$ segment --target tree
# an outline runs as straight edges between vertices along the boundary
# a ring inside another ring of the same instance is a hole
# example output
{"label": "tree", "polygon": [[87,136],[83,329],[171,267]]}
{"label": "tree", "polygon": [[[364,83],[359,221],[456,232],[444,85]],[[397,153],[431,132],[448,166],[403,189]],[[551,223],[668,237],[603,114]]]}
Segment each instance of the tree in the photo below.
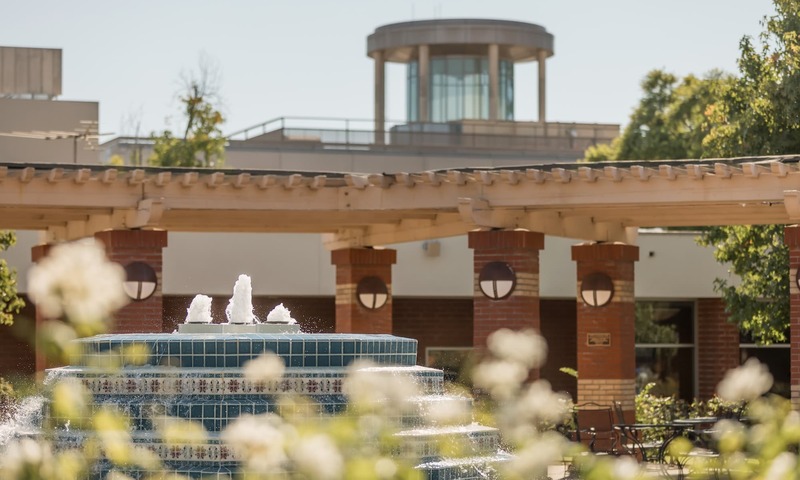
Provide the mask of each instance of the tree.
{"label": "tree", "polygon": [[[673,76],[657,71],[651,72],[642,84],[645,94],[620,138],[612,144],[587,150],[586,160],[602,160],[704,158],[798,153],[800,147],[800,0],[774,0],[776,14],[763,20],[764,29],[757,44],[748,36],[740,41],[739,77],[713,72],[701,80],[689,75],[681,83]],[[783,242],[783,225],[706,227],[697,241],[702,245],[715,247],[715,259],[729,265],[740,281],[736,286],[724,279],[715,280],[715,288],[723,297],[732,320],[757,341],[767,343],[785,340],[789,322],[789,270],[788,251]]]}
{"label": "tree", "polygon": [[[9,268],[5,260],[0,257],[0,324],[9,325],[13,323],[14,315],[18,313],[25,304],[23,300],[17,296],[16,270]],[[5,251],[10,247],[14,245],[16,241],[16,237],[14,231],[0,231],[0,252]]]}
{"label": "tree", "polygon": [[653,70],[647,74],[641,85],[644,94],[621,135],[610,144],[603,144],[587,149],[585,156],[585,161],[642,160],[700,158],[703,152],[702,141],[712,128],[707,114],[721,95],[733,81],[733,77],[715,70],[700,78],[690,75],[680,80],[674,75],[661,70]]}
{"label": "tree", "polygon": [[226,140],[220,129],[225,120],[216,105],[218,101],[217,71],[201,58],[199,75],[183,76],[184,90],[179,97],[186,123],[182,136],[177,136],[169,129],[165,130],[159,135],[153,135],[154,145],[152,154],[149,159],[150,164],[156,166],[201,167],[221,167],[224,163],[224,149]]}
{"label": "tree", "polygon": [[[704,140],[704,148],[709,156],[734,156],[792,154],[800,150],[800,0],[774,0],[776,14],[761,21],[764,28],[757,46],[750,37],[744,37],[740,43],[741,56],[738,63],[741,76],[725,94],[710,116],[714,126]],[[701,236],[699,243],[716,247],[715,256],[720,262],[730,262],[733,272],[741,278],[740,285],[732,285],[723,279],[718,279],[715,286],[724,298],[731,316],[758,341],[765,343],[785,340],[789,325],[789,249],[783,244],[783,225],[757,225],[718,227],[710,229]]]}

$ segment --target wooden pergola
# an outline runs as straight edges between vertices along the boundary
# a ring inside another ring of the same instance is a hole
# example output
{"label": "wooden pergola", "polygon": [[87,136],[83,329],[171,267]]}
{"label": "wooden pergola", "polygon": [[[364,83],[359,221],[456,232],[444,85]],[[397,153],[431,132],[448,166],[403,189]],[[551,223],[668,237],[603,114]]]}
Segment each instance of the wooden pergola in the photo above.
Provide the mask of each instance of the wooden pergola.
{"label": "wooden pergola", "polygon": [[458,235],[477,229],[525,229],[550,235],[589,240],[635,243],[637,227],[756,224],[784,224],[800,222],[800,156],[657,162],[621,162],[605,164],[557,164],[498,169],[458,169],[409,173],[379,174],[119,167],[60,164],[0,164],[0,229],[46,230],[48,243],[77,239],[108,229],[159,229],[184,232],[275,232],[324,233],[328,249],[378,245]]}

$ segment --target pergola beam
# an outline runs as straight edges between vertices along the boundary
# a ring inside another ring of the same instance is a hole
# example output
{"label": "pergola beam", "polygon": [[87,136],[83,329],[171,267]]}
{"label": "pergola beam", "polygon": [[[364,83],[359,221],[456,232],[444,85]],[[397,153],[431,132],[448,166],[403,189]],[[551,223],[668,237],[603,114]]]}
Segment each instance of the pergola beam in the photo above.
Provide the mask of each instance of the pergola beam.
{"label": "pergola beam", "polygon": [[158,228],[173,231],[197,231],[312,232],[332,234],[327,245],[377,245],[463,234],[471,229],[526,229],[552,235],[591,240],[629,241],[636,227],[790,223],[800,222],[800,156],[679,162],[559,165],[486,170],[464,169],[385,174],[346,174],[311,172],[180,170],[80,166],[0,164],[0,228],[46,230],[52,239],[66,240],[112,228]]}

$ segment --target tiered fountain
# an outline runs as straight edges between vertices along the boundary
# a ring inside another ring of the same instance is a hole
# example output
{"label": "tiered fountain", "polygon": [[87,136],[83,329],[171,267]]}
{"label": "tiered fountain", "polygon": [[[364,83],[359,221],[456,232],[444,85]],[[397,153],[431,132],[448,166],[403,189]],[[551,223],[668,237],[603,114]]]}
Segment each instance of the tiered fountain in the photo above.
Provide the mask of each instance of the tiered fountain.
{"label": "tiered fountain", "polygon": [[[491,464],[508,459],[500,452],[498,435],[495,429],[467,422],[457,427],[438,427],[429,423],[422,413],[433,402],[441,401],[444,395],[442,371],[416,365],[417,340],[386,335],[342,334],[302,334],[297,324],[281,306],[272,311],[264,323],[258,323],[252,312],[249,277],[241,275],[227,310],[228,324],[211,324],[210,298],[198,294],[188,311],[187,322],[172,334],[125,334],[103,335],[80,340],[86,353],[80,365],[51,369],[51,376],[79,378],[93,394],[94,407],[112,405],[123,410],[131,419],[133,439],[157,454],[170,470],[193,477],[229,479],[239,466],[234,453],[220,441],[219,432],[241,414],[258,414],[275,411],[280,395],[300,394],[316,400],[328,414],[344,411],[346,400],[342,388],[347,366],[358,359],[368,359],[388,374],[405,374],[414,378],[426,395],[419,399],[419,413],[402,419],[403,431],[397,434],[402,439],[406,452],[411,451],[419,460],[418,468],[431,480],[486,478]],[[154,429],[153,417],[167,415],[200,422],[209,433],[209,442],[176,446],[164,443]],[[284,360],[286,368],[282,380],[263,384],[254,383],[243,377],[242,365],[265,352],[273,352]],[[144,365],[128,366],[112,371],[98,367],[99,361],[134,344],[145,345],[150,353]],[[454,433],[469,442],[472,458],[447,460],[439,457],[434,446],[442,437]],[[85,436],[79,429],[60,428],[55,439],[61,445],[79,444]],[[101,479],[111,465],[105,465],[96,473]],[[146,472],[125,472],[137,478]],[[471,402],[467,397],[456,401]]]}

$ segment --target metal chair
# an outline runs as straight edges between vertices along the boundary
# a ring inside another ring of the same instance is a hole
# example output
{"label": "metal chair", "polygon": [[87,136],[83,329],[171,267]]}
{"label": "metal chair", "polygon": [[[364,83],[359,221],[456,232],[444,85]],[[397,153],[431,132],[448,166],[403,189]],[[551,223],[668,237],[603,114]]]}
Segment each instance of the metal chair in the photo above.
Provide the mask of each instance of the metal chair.
{"label": "metal chair", "polygon": [[614,427],[612,411],[611,407],[605,406],[590,402],[579,405],[574,408],[575,418],[575,440],[587,446],[591,452],[601,454],[617,454],[618,434]]}

